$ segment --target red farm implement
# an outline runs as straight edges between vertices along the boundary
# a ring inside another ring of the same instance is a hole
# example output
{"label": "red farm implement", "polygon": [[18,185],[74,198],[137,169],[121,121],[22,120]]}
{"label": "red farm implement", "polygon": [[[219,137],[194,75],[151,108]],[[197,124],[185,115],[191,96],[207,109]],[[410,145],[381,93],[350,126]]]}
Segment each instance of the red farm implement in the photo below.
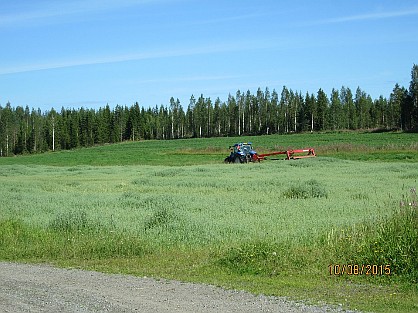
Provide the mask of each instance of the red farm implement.
{"label": "red farm implement", "polygon": [[265,160],[266,158],[267,157],[277,155],[286,155],[286,160],[307,158],[314,157],[316,156],[315,152],[313,148],[308,148],[310,149],[296,149],[294,150],[292,149],[284,151],[273,152],[269,153],[261,154],[260,155],[256,154],[253,157],[255,161]]}
{"label": "red farm implement", "polygon": [[285,151],[279,151],[261,154],[258,154],[252,147],[252,143],[238,143],[229,147],[231,151],[230,155],[225,158],[225,163],[236,163],[259,162],[267,159],[271,156],[282,155],[286,155],[285,160],[308,158],[316,156],[315,152],[313,148],[303,149],[289,149]]}

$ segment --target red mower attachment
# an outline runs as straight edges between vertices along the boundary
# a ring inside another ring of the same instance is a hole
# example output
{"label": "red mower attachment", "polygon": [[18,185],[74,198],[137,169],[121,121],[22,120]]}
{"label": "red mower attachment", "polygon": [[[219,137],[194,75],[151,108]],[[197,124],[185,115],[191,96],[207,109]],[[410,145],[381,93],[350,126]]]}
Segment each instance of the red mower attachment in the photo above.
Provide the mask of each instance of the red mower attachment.
{"label": "red mower attachment", "polygon": [[[290,149],[290,150],[274,152],[262,154],[254,154],[253,156],[253,160],[256,161],[261,161],[267,159],[266,157],[270,156],[279,155],[286,155],[286,160],[290,160],[293,159],[293,160],[305,158],[316,157],[316,156],[315,152],[313,148],[308,148],[310,149],[295,149],[297,150]],[[301,153],[305,153],[304,155],[300,155]]]}

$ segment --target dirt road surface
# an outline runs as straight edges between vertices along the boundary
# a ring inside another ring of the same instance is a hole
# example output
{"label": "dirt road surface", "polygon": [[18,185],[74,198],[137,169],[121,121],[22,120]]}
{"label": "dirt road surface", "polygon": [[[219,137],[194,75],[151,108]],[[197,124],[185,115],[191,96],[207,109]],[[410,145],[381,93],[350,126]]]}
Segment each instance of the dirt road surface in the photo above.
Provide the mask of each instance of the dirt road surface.
{"label": "dirt road surface", "polygon": [[90,271],[71,269],[60,269],[45,265],[35,265],[0,262],[0,312],[8,313],[41,312],[61,313],[70,312],[193,312],[274,312],[291,313],[304,312],[311,313],[334,312],[342,312],[340,308],[306,306],[302,303],[292,302],[282,298],[259,296],[240,291],[231,291],[209,285],[186,283],[176,281],[160,280],[123,275],[106,274]]}

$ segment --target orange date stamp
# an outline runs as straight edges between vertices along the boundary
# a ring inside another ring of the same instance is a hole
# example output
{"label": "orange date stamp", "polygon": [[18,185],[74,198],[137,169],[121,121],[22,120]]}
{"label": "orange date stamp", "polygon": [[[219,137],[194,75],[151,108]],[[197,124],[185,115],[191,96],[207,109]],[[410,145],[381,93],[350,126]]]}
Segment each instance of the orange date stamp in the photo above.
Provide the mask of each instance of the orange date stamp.
{"label": "orange date stamp", "polygon": [[370,264],[330,264],[328,267],[330,275],[340,276],[347,275],[352,275],[356,276],[360,275],[373,276],[384,275],[388,276],[391,275],[391,268],[389,264],[384,265]]}

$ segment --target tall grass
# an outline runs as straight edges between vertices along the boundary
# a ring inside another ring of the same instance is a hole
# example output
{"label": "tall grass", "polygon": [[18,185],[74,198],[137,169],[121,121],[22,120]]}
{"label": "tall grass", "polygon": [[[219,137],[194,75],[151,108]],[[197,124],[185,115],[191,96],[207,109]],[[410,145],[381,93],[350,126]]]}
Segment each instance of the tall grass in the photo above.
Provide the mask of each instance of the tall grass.
{"label": "tall grass", "polygon": [[337,259],[350,264],[367,264],[390,265],[391,269],[391,275],[402,277],[412,283],[418,283],[418,264],[417,260],[418,252],[418,207],[415,186],[410,191],[409,195],[405,195],[400,202],[400,206],[395,211],[393,215],[389,217],[377,217],[373,221],[351,226],[338,232],[327,233],[327,241],[333,256]]}
{"label": "tall grass", "polygon": [[[97,167],[4,166],[0,169],[1,227],[0,258],[41,257],[105,258],[123,256],[136,256],[170,248],[201,249],[205,247],[220,247],[221,259],[229,255],[232,264],[247,254],[254,258],[243,263],[264,262],[266,267],[260,267],[263,273],[273,272],[276,262],[286,262],[280,270],[314,262],[323,247],[316,238],[334,238],[340,229],[360,232],[363,221],[373,223],[381,219],[387,219],[396,214],[399,203],[399,192],[417,184],[418,171],[413,164],[399,163],[366,163],[346,161],[330,158],[317,158],[291,162],[281,161],[232,166],[223,164],[182,167],[153,166]],[[336,263],[350,251],[332,250],[327,243],[327,250]],[[327,266],[321,263],[318,270]]]}
{"label": "tall grass", "polygon": [[284,197],[294,199],[303,199],[314,198],[327,197],[328,194],[325,188],[321,183],[314,179],[312,179],[303,183],[295,184],[286,190],[283,194]]}
{"label": "tall grass", "polygon": [[[244,243],[237,247],[230,248],[217,260],[220,265],[241,274],[249,274],[269,276],[278,275],[288,275],[295,272],[321,276],[327,275],[326,264],[335,265],[366,266],[362,273],[360,269],[355,273],[346,270],[345,278],[359,279],[358,275],[374,279],[378,276],[382,276],[387,280],[398,280],[413,284],[418,283],[418,263],[416,258],[418,254],[418,208],[416,200],[415,188],[413,188],[408,203],[397,209],[394,214],[389,217],[379,217],[371,221],[366,221],[343,228],[337,228],[319,235],[311,243],[286,241],[276,243],[267,239],[262,241],[258,240]],[[375,270],[367,270],[367,266],[373,267],[374,264]],[[338,275],[345,276],[339,272]],[[336,275],[334,270],[332,275]]]}
{"label": "tall grass", "polygon": [[61,219],[59,223],[53,223],[49,228],[43,228],[30,225],[22,220],[16,219],[0,220],[0,258],[6,260],[41,260],[82,259],[86,260],[93,259],[98,260],[119,257],[139,257],[145,255],[151,251],[144,240],[138,236],[121,232],[116,232],[104,229],[98,228],[94,225],[86,225],[85,221],[79,219],[79,216],[74,218],[70,214],[66,216],[71,220],[65,221]]}
{"label": "tall grass", "polygon": [[[180,241],[184,244],[197,245],[237,241],[268,236],[274,239],[288,237],[297,240],[312,232],[316,233],[333,226],[354,223],[365,218],[392,213],[385,204],[396,201],[394,197],[406,182],[409,186],[414,183],[417,172],[414,166],[403,164],[364,164],[323,158],[291,162],[279,161],[245,166],[211,165],[184,167],[145,166],[139,167],[88,167],[2,166],[9,176],[0,176],[0,195],[2,199],[1,214],[3,218],[16,217],[30,224],[45,227],[52,225],[70,228],[78,219],[82,225],[87,222],[99,224],[96,228],[113,227],[115,231],[124,231],[145,236],[162,245],[167,242]],[[390,187],[385,183],[385,179],[392,179]]]}

